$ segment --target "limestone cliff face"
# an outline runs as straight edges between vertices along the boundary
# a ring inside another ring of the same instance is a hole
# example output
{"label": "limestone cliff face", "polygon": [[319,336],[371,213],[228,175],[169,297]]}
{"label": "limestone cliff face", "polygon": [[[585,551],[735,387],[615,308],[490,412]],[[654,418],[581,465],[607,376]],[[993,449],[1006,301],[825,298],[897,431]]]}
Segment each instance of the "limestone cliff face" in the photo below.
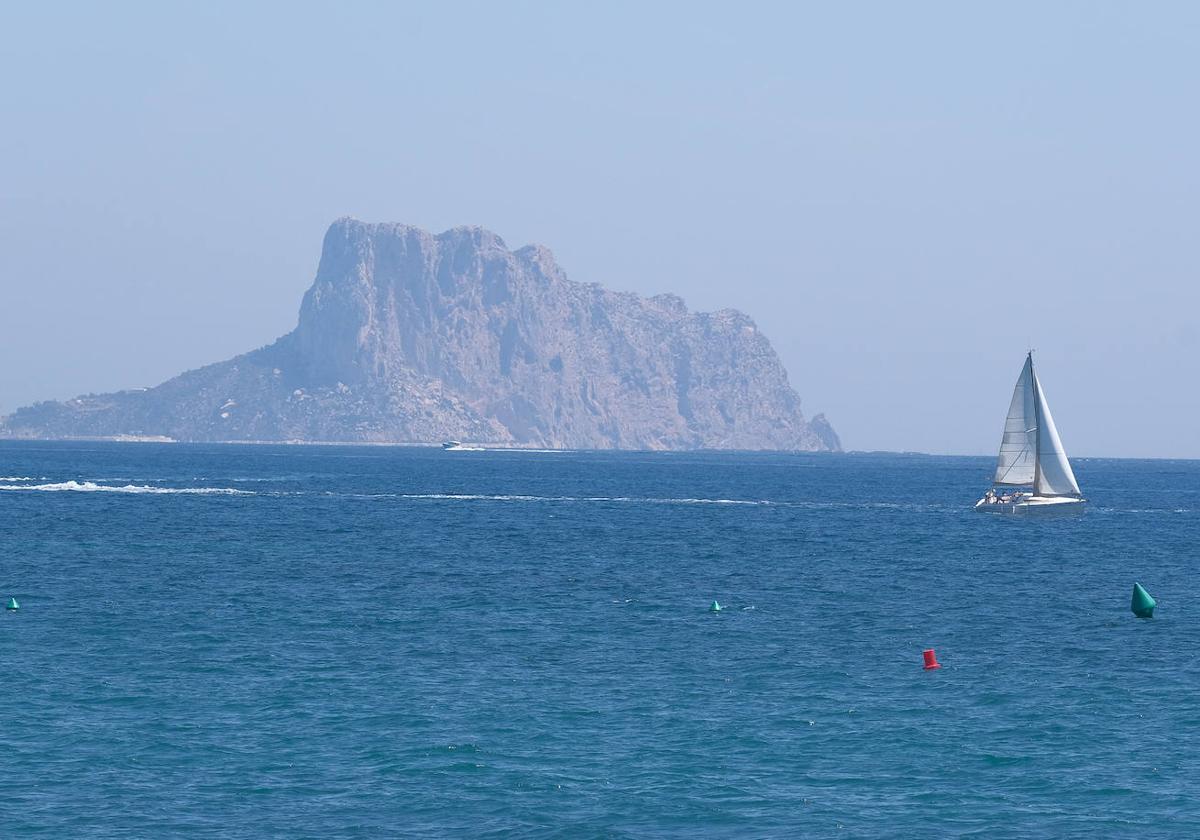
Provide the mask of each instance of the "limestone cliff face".
{"label": "limestone cliff face", "polygon": [[316,280],[304,297],[297,328],[268,347],[178,376],[156,388],[40,404],[19,410],[5,421],[8,435],[43,437],[162,435],[181,440],[278,440],[436,442],[447,439],[500,444],[574,448],[838,450],[841,444],[823,416],[807,422],[773,348],[748,317],[738,312],[692,313],[673,294],[644,298],[569,281],[546,249],[532,245],[512,252],[497,235],[478,228],[459,228],[436,235],[411,227],[343,219],[328,230]]}

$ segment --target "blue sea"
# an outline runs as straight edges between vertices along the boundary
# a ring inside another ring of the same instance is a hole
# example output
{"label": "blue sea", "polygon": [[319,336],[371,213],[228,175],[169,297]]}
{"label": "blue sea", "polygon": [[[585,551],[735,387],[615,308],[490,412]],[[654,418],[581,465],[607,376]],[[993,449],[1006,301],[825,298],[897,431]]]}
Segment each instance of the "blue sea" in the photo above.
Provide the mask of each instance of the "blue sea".
{"label": "blue sea", "polygon": [[[6,837],[1200,837],[1200,462],[1078,459],[1073,465],[1090,503],[1083,515],[1027,517],[975,513],[971,507],[989,481],[992,459],[898,455],[462,451],[407,448],[6,442],[0,445],[0,596],[21,606],[0,616],[5,708],[0,733],[0,834]],[[1137,620],[1128,610],[1135,580],[1159,600],[1153,620]],[[935,648],[942,670],[922,670],[923,649]]]}

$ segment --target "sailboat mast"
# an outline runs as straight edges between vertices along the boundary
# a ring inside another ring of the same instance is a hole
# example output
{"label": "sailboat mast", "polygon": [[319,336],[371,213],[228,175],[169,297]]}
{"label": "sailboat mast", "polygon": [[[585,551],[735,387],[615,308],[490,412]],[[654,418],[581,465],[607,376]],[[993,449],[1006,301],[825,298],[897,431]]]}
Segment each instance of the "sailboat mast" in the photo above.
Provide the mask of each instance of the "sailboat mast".
{"label": "sailboat mast", "polygon": [[1040,384],[1033,366],[1032,353],[1030,349],[1028,356],[1030,368],[1034,410],[1035,428],[1034,462],[1034,480],[1035,494],[1040,474],[1040,461],[1042,426],[1042,420],[1040,410]]}

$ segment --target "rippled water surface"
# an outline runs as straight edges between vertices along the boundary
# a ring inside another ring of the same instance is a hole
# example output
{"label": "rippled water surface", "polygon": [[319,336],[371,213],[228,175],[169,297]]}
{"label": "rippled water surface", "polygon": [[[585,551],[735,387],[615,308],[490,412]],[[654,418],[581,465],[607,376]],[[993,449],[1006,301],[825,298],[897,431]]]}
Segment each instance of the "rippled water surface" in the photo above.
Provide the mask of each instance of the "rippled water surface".
{"label": "rippled water surface", "polygon": [[[0,802],[4,836],[920,837],[1200,836],[1200,542],[1200,462],[1081,460],[1074,467],[1091,502],[1083,516],[1004,517],[971,511],[991,471],[988,459],[882,455],[627,454],[463,451],[382,448],[8,443],[0,444],[0,597],[16,596],[21,609],[0,615],[5,695]],[[1133,619],[1128,598],[1137,579],[1160,601],[1154,620]],[[923,648],[936,647],[942,671],[921,670]]]}

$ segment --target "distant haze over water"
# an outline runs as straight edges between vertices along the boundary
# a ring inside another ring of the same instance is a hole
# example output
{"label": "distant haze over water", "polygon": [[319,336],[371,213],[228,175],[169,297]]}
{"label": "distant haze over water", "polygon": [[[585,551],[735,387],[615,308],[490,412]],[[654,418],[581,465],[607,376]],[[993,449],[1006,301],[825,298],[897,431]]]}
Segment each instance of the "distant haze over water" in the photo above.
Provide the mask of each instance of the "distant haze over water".
{"label": "distant haze over water", "polygon": [[1194,241],[1200,114],[1194,106],[1200,7],[1194,4],[1009,3],[1003,13],[964,4],[836,6],[762,3],[746,8],[690,3],[520,6],[468,2],[439,8],[352,2],[334,9],[268,2],[235,9],[222,4],[17,5],[5,11],[6,48],[0,54],[0,108],[10,129],[0,133],[0,413],[40,400],[147,385],[269,342],[296,327],[298,298],[314,279],[321,233],[336,216],[399,221],[435,230],[478,223],[514,246],[548,244],[571,279],[645,294],[678,293],[693,310],[739,309],[752,317],[777,350],[809,417],[824,412],[847,448],[986,453],[998,446],[1005,406],[1026,349],[1033,348],[1067,451],[1077,455],[1200,457],[1200,322]]}

